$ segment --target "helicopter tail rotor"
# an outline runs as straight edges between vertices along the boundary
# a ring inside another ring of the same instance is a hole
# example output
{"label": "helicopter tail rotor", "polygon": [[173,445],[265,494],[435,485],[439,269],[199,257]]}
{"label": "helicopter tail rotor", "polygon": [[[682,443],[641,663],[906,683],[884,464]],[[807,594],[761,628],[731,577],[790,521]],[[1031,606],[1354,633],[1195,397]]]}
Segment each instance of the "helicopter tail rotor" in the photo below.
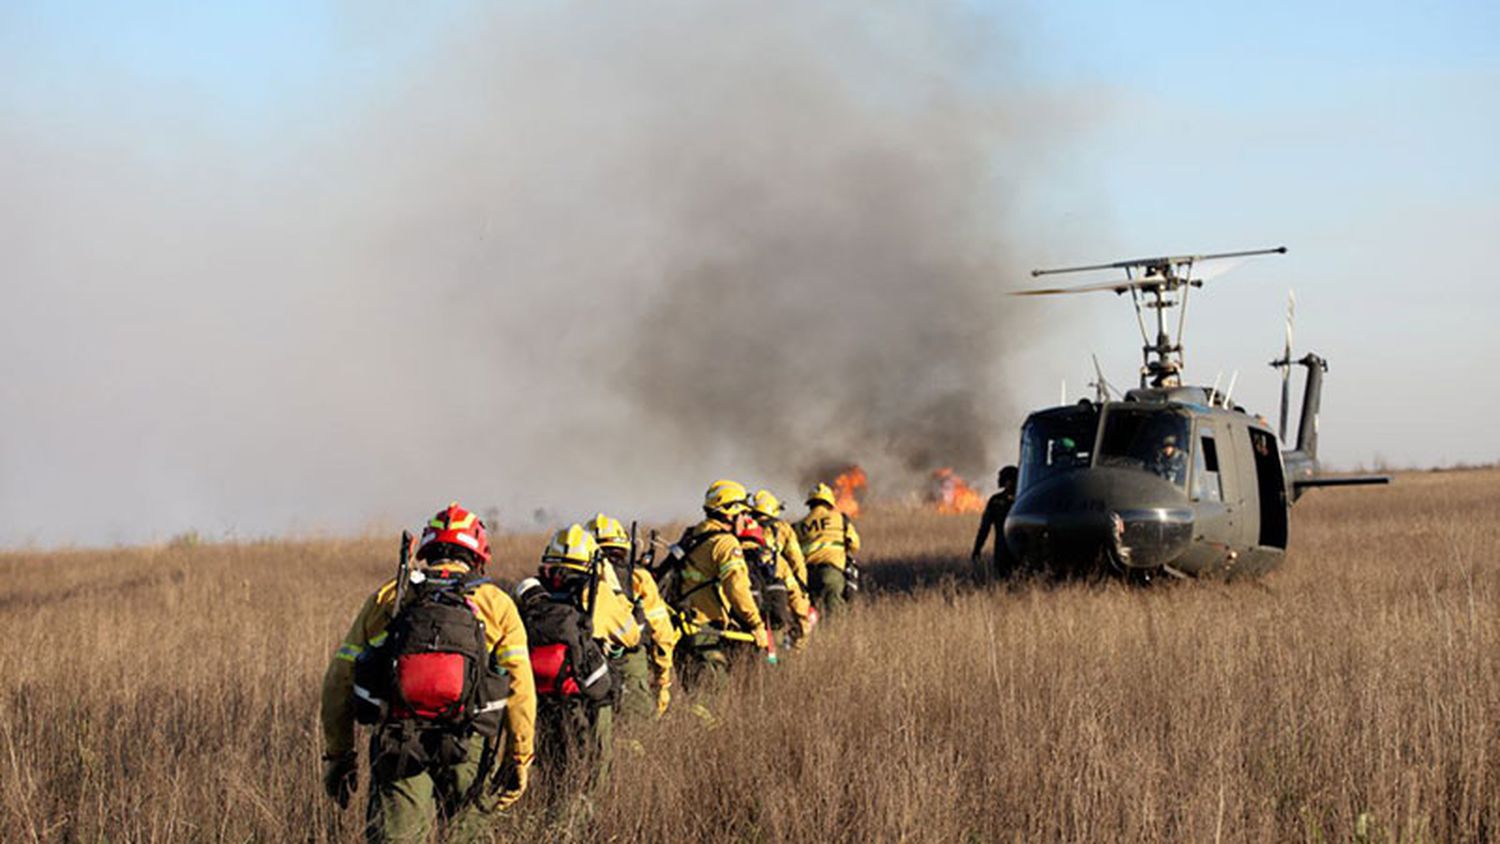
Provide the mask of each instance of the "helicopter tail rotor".
{"label": "helicopter tail rotor", "polygon": [[1095,381],[1090,384],[1096,390],[1096,400],[1101,403],[1111,400],[1117,391],[1105,376],[1096,354],[1090,353],[1095,371]]}
{"label": "helicopter tail rotor", "polygon": [[1290,396],[1291,355],[1292,353],[1295,315],[1295,292],[1289,289],[1285,327],[1284,353],[1281,360],[1282,378],[1279,433],[1280,441],[1286,443]]}

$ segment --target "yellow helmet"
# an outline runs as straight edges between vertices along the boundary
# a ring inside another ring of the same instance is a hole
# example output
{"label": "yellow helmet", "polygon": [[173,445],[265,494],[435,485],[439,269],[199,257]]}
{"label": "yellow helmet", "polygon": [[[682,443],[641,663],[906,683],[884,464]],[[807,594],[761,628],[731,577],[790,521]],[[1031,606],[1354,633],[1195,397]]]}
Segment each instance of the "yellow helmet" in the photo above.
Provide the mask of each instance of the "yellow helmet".
{"label": "yellow helmet", "polygon": [[560,530],[554,535],[542,554],[542,565],[556,565],[586,571],[590,568],[599,551],[599,544],[594,537],[580,525],[574,524],[567,528]]}
{"label": "yellow helmet", "polygon": [[752,507],[759,514],[771,517],[779,516],[784,509],[782,502],[769,490],[762,489],[756,491],[752,498]]}
{"label": "yellow helmet", "polygon": [[829,507],[836,506],[836,502],[834,494],[831,488],[826,483],[819,483],[809,491],[806,504],[811,505],[816,502],[826,503]]}
{"label": "yellow helmet", "polygon": [[717,480],[710,485],[705,494],[703,506],[705,510],[720,512],[730,516],[748,509],[748,492],[742,484],[731,480]]}
{"label": "yellow helmet", "polygon": [[629,535],[620,521],[602,513],[598,513],[587,525],[588,529],[596,539],[601,548],[619,548],[628,549],[630,545]]}

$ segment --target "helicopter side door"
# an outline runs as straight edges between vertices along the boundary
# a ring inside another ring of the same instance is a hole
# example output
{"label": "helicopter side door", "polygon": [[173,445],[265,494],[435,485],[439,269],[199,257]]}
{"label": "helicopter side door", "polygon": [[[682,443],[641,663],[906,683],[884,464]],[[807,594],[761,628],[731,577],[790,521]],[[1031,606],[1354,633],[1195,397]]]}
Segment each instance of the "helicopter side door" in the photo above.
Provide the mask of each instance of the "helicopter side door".
{"label": "helicopter side door", "polygon": [[[1211,417],[1199,417],[1195,426],[1192,448],[1193,468],[1189,491],[1195,510],[1196,540],[1208,542],[1216,546],[1227,544],[1233,536],[1233,509],[1226,500],[1226,468],[1230,478],[1228,489],[1232,490],[1233,470],[1232,460],[1225,460],[1219,450],[1228,443],[1220,436],[1218,428]],[[1202,565],[1211,566],[1216,562],[1212,556],[1206,556]]]}
{"label": "helicopter side door", "polygon": [[1236,550],[1245,550],[1254,546],[1259,530],[1258,488],[1255,481],[1254,464],[1247,427],[1241,419],[1225,417],[1220,428],[1222,442],[1217,443],[1219,452],[1224,500],[1229,516],[1230,530],[1226,540]]}
{"label": "helicopter side door", "polygon": [[1286,548],[1288,537],[1288,502],[1286,498],[1286,485],[1280,450],[1274,436],[1268,431],[1250,428],[1248,432],[1251,443],[1258,489],[1260,516],[1260,527],[1257,538],[1257,545],[1282,550]]}

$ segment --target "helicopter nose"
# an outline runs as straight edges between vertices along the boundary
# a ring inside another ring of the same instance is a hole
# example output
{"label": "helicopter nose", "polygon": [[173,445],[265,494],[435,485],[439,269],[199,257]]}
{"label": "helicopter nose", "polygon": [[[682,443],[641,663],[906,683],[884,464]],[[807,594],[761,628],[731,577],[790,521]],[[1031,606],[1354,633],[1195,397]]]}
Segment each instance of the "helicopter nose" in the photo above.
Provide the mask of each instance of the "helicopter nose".
{"label": "helicopter nose", "polygon": [[1006,540],[1016,557],[1053,570],[1085,570],[1106,562],[1122,568],[1151,570],[1169,565],[1184,553],[1190,545],[1193,527],[1193,511],[1186,507],[1155,507],[1112,510],[1104,509],[1091,512],[1012,513],[1005,525]]}
{"label": "helicopter nose", "polygon": [[1170,564],[1190,548],[1195,513],[1181,490],[1154,474],[1117,467],[1093,467],[1043,480],[1022,492],[1013,506],[1005,525],[1006,540],[1013,554],[1030,565],[1059,572],[1094,570],[1104,563],[1118,569],[1154,569]]}

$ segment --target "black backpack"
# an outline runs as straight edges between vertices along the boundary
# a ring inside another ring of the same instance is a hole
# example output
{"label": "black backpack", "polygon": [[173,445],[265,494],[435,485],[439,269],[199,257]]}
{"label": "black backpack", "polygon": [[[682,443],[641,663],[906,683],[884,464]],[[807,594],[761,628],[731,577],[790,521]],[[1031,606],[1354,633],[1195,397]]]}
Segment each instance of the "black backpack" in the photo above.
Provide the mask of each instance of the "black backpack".
{"label": "black backpack", "polygon": [[539,701],[605,703],[614,700],[617,684],[604,653],[593,636],[591,619],[583,610],[578,595],[549,593],[537,580],[527,580],[518,587],[517,598],[522,620],[527,632],[532,670]]}
{"label": "black backpack", "polygon": [[735,536],[731,531],[718,529],[695,534],[694,529],[690,526],[684,532],[678,542],[671,546],[661,563],[651,573],[657,581],[660,593],[666,603],[674,609],[682,609],[688,597],[701,590],[712,587],[720,583],[717,576],[689,587],[684,576],[688,556],[701,545],[718,536]]}
{"label": "black backpack", "polygon": [[507,674],[487,648],[484,623],[476,614],[467,596],[490,580],[472,573],[428,577],[412,584],[387,629],[384,640],[365,650],[355,662],[354,683],[356,719],[364,724],[409,723],[418,728],[442,728],[463,732],[468,727],[490,739],[497,736],[509,688]]}
{"label": "black backpack", "polygon": [[790,623],[791,615],[788,590],[784,580],[777,576],[777,557],[771,548],[753,547],[745,550],[746,562],[750,577],[752,596],[767,626],[776,630],[784,629]]}

